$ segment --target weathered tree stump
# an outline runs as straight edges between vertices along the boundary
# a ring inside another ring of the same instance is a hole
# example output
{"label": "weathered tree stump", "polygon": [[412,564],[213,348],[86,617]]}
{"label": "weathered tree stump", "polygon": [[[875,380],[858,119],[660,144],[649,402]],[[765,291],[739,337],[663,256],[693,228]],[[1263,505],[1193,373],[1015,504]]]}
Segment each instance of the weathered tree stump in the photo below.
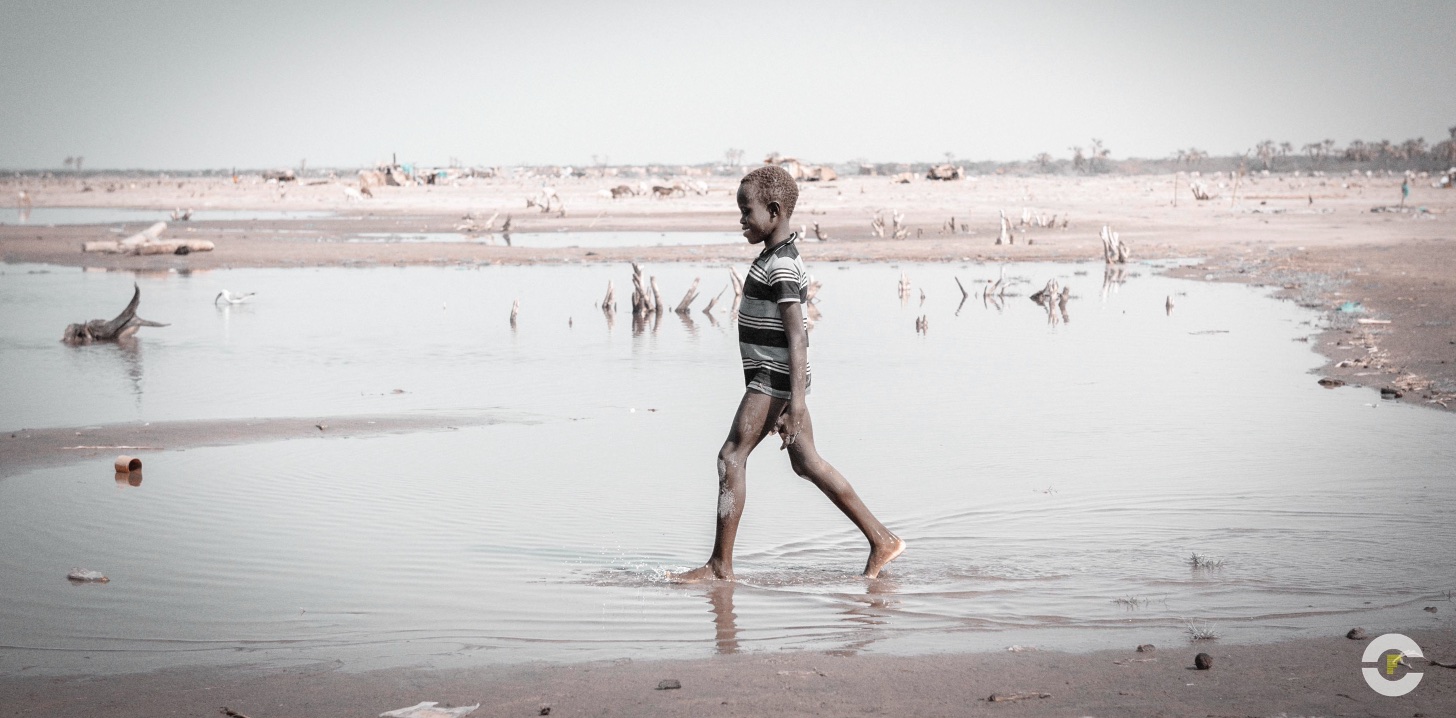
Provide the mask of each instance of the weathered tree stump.
{"label": "weathered tree stump", "polygon": [[130,338],[143,326],[163,327],[168,325],[147,320],[135,316],[140,298],[139,286],[134,283],[134,295],[127,307],[111,321],[97,319],[83,323],[74,323],[67,326],[63,334],[62,341],[72,345],[82,345],[100,342],[110,342],[123,341]]}

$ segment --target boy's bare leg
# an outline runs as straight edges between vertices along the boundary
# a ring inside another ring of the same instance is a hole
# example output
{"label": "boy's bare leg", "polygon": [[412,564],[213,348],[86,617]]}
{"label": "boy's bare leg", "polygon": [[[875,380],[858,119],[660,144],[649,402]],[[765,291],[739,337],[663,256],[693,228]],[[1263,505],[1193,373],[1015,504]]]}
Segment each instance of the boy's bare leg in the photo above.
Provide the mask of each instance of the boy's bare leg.
{"label": "boy's bare leg", "polygon": [[693,581],[717,579],[728,580],[733,579],[732,560],[734,543],[746,496],[746,461],[750,453],[773,429],[777,418],[787,405],[787,400],[777,399],[758,392],[746,391],[736,414],[727,439],[720,450],[717,461],[719,486],[715,543],[709,560],[704,566],[685,573],[669,575],[670,579],[678,581]]}
{"label": "boy's bare leg", "polygon": [[806,413],[797,434],[786,446],[794,471],[800,476],[814,483],[863,533],[869,541],[871,550],[864,572],[865,577],[876,578],[883,567],[903,552],[906,543],[886,528],[867,508],[847,480],[831,465],[818,454],[814,441],[811,418]]}

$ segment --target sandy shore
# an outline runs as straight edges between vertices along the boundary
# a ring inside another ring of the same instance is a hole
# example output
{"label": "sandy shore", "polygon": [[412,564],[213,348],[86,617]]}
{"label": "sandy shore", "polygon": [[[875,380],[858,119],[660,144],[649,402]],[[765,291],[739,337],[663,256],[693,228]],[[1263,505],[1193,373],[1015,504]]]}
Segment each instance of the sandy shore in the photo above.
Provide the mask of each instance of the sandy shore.
{"label": "sandy shore", "polygon": [[[805,183],[795,218],[814,235],[813,224],[830,240],[805,247],[808,262],[1101,260],[1100,227],[1110,224],[1132,248],[1134,259],[1203,258],[1206,266],[1181,273],[1198,278],[1275,285],[1292,299],[1329,311],[1333,330],[1320,339],[1318,349],[1330,360],[1324,374],[1352,384],[1400,389],[1403,400],[1446,409],[1456,405],[1456,236],[1456,191],[1434,189],[1417,179],[1406,212],[1371,212],[1399,203],[1401,177],[1255,175],[1241,179],[1236,197],[1229,177],[1195,177],[1216,195],[1196,202],[1187,191],[1188,177],[1174,178],[1166,175],[1092,178],[991,176],[952,182],[895,183],[888,177],[849,177],[833,183]],[[363,232],[454,233],[468,212],[481,224],[495,213],[497,230],[510,215],[514,232],[601,231],[732,231],[737,227],[731,178],[704,178],[708,192],[664,199],[604,197],[604,189],[630,180],[611,178],[468,180],[458,186],[376,187],[374,199],[349,200],[339,183],[280,187],[245,178],[238,185],[224,179],[113,178],[70,180],[6,179],[0,191],[28,190],[37,207],[98,206],[138,208],[251,209],[332,212],[333,217],[280,221],[173,223],[168,235],[213,240],[217,251],[184,256],[137,257],[80,253],[81,241],[116,236],[98,227],[0,225],[0,259],[140,271],[205,271],[213,268],[600,262],[744,262],[754,253],[747,245],[585,249],[508,247],[496,232],[477,234],[491,243],[394,243],[341,241]],[[524,201],[550,183],[566,209],[542,214]],[[869,224],[877,212],[890,227],[898,211],[907,237],[899,240],[874,237]],[[1014,245],[996,245],[1001,210],[1018,226]],[[1023,210],[1033,217],[1056,217],[1055,228],[1021,225]],[[1358,317],[1331,311],[1350,300],[1365,309]],[[1358,324],[1357,319],[1389,320],[1389,324]]]}
{"label": "sandy shore", "polygon": [[[13,674],[0,677],[0,709],[13,716],[103,715],[112,718],[216,715],[223,706],[251,718],[371,716],[430,700],[445,705],[481,705],[473,716],[554,716],[836,716],[870,714],[900,716],[1206,716],[1224,718],[1255,716],[1456,716],[1456,671],[1427,663],[1456,661],[1456,630],[1406,630],[1424,651],[1425,660],[1410,658],[1411,669],[1424,674],[1415,691],[1398,699],[1375,694],[1361,677],[1361,654],[1367,642],[1334,637],[1255,645],[1220,645],[1217,641],[1183,642],[1140,654],[1133,646],[1083,654],[1037,651],[907,657],[870,655],[844,656],[805,652],[725,655],[701,660],[522,665],[500,668],[344,672],[332,664],[290,669],[182,669],[135,675],[59,678]],[[1193,658],[1202,651],[1214,657],[1211,670],[1196,670]],[[1006,702],[988,701],[993,694],[1047,695]],[[665,680],[676,680],[682,688],[658,690]]]}

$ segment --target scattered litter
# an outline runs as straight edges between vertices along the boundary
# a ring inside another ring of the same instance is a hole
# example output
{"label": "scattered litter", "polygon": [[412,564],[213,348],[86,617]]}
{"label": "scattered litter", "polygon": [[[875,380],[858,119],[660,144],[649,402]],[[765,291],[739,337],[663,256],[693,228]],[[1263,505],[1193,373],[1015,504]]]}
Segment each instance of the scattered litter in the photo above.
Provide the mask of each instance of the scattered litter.
{"label": "scattered litter", "polygon": [[1345,313],[1363,313],[1365,308],[1358,302],[1350,301],[1346,301],[1339,306],[1338,311]]}
{"label": "scattered litter", "polygon": [[552,710],[550,706],[542,706],[539,710],[538,715],[543,716],[549,716]]}
{"label": "scattered litter", "polygon": [[1368,636],[1367,632],[1362,628],[1356,627],[1347,632],[1346,637],[1352,640],[1365,640]]}
{"label": "scattered litter", "polygon": [[77,568],[73,568],[67,576],[68,580],[79,583],[108,583],[110,579],[98,571],[87,569]]}
{"label": "scattered litter", "polygon": [[1375,319],[1361,318],[1356,320],[1358,324],[1367,325],[1386,325],[1391,324],[1391,320],[1383,320]]}
{"label": "scattered litter", "polygon": [[1200,670],[1208,670],[1212,668],[1213,664],[1213,657],[1206,653],[1199,653],[1195,658],[1195,667]]}
{"label": "scattered litter", "polygon": [[436,707],[439,703],[432,701],[418,703],[414,706],[381,713],[379,718],[460,718],[478,709],[480,704],[450,708],[444,708]]}
{"label": "scattered litter", "polygon": [[679,680],[675,679],[666,679],[659,682],[656,690],[674,690],[682,688]]}
{"label": "scattered litter", "polygon": [[1403,397],[1403,392],[1397,389],[1387,387],[1383,387],[1380,391],[1382,399],[1397,399]]}
{"label": "scattered litter", "polygon": [[1041,699],[1050,698],[1052,694],[1039,692],[1029,692],[1025,693],[993,693],[986,699],[990,702],[1007,702],[1030,699]]}
{"label": "scattered litter", "polygon": [[249,718],[249,716],[233,710],[225,706],[219,709],[219,713],[230,718]]}
{"label": "scattered litter", "polygon": [[114,463],[114,468],[117,473],[126,473],[139,471],[142,467],[142,461],[138,458],[122,455],[117,457]]}
{"label": "scattered litter", "polygon": [[1126,659],[1115,660],[1113,663],[1116,665],[1128,665],[1132,663],[1157,662],[1158,658],[1130,658]]}
{"label": "scattered litter", "polygon": [[1137,652],[1144,653],[1148,653],[1155,652],[1156,648],[1154,644],[1142,644],[1136,647]]}
{"label": "scattered litter", "polygon": [[1039,650],[1032,646],[1013,645],[1006,648],[1006,650],[1010,652],[1024,652],[1034,651]]}
{"label": "scattered litter", "polygon": [[1431,613],[1438,613],[1438,608],[1434,606],[1427,606],[1429,607],[1424,607],[1424,611]]}
{"label": "scattered litter", "polygon": [[1218,330],[1207,330],[1193,331],[1188,334],[1195,335],[1205,335],[1220,334],[1229,333],[1229,330]]}
{"label": "scattered litter", "polygon": [[790,671],[788,670],[778,671],[776,675],[785,676],[799,676],[803,677],[814,676],[819,676],[824,677],[827,675],[817,669],[812,669],[810,670]]}

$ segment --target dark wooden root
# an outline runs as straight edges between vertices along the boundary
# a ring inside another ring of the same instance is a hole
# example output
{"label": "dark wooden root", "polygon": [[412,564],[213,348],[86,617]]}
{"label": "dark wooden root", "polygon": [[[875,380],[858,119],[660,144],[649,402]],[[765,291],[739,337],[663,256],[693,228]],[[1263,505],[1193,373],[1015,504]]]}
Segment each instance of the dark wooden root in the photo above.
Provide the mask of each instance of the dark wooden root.
{"label": "dark wooden root", "polygon": [[95,319],[82,324],[76,323],[68,325],[63,334],[62,341],[68,344],[77,345],[105,342],[120,341],[130,338],[143,326],[163,327],[168,325],[147,320],[135,316],[140,298],[139,286],[134,283],[134,294],[130,302],[122,312],[110,321]]}

